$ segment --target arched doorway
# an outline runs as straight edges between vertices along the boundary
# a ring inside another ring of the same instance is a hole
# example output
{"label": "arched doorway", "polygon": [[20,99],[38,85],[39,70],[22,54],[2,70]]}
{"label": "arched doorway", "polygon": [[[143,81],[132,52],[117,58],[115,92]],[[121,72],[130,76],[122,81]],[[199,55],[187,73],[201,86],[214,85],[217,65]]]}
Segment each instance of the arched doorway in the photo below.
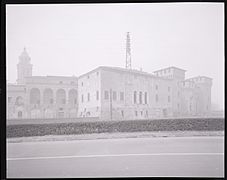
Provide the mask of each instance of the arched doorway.
{"label": "arched doorway", "polygon": [[16,106],[20,106],[23,105],[23,98],[20,96],[19,95],[16,99],[15,104]]}
{"label": "arched doorway", "polygon": [[56,93],[56,103],[59,104],[66,104],[66,93],[64,89],[58,89]]}
{"label": "arched doorway", "polygon": [[77,91],[75,89],[71,89],[69,92],[68,99],[69,103],[71,106],[75,106],[77,102]]}
{"label": "arched doorway", "polygon": [[22,111],[18,111],[17,116],[18,114],[18,118],[22,118],[22,114],[23,115]]}
{"label": "arched doorway", "polygon": [[30,92],[30,104],[36,104],[34,105],[39,104],[40,104],[40,90],[37,88],[32,88]]}
{"label": "arched doorway", "polygon": [[43,103],[47,105],[52,104],[53,104],[53,90],[49,88],[48,88],[44,90],[43,95]]}

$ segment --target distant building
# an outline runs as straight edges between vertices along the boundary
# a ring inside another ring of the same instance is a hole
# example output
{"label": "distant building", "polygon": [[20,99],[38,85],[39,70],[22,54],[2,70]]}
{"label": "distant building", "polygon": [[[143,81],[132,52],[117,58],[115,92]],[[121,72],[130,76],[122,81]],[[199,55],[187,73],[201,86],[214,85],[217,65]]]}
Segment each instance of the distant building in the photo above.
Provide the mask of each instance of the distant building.
{"label": "distant building", "polygon": [[154,74],[136,70],[114,67],[101,66],[89,72],[78,77],[40,76],[32,76],[32,66],[30,63],[30,58],[24,48],[17,67],[18,69],[18,78],[17,85],[7,84],[7,118],[53,118],[62,117],[66,118],[81,117],[97,117],[104,120],[120,120],[143,119],[162,117],[191,116],[200,116],[209,115],[211,108],[211,93],[212,79],[208,77],[203,76],[187,79],[185,79],[185,70],[175,67],[171,67],[155,71]]}
{"label": "distant building", "polygon": [[7,118],[46,118],[67,117],[65,118],[73,117],[77,117],[77,111],[78,107],[77,98],[77,77],[48,76],[32,76],[32,66],[30,63],[30,58],[25,49],[19,58],[19,62],[17,66],[17,70],[18,74],[17,84],[7,84]]}

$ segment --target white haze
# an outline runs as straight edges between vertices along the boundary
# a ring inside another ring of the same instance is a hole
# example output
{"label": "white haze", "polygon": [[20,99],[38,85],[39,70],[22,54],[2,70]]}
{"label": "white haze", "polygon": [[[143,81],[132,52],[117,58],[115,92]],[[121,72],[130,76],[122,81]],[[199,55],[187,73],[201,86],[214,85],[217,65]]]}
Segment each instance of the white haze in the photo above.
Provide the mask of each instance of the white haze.
{"label": "white haze", "polygon": [[132,50],[132,66],[136,69],[142,68],[145,72],[152,72],[156,70],[170,66],[175,66],[187,70],[186,74],[186,78],[200,75],[204,75],[213,78],[212,95],[212,103],[221,109],[224,109],[224,3],[152,3],[150,4],[102,4],[34,5],[7,5],[7,20],[6,24],[7,32],[7,80],[12,83],[16,81],[17,74],[16,69],[16,65],[18,62],[18,57],[25,46],[32,59],[33,69],[33,75],[57,75],[70,76],[74,75],[78,76],[91,70],[101,65],[125,67],[125,40],[127,31],[131,32]]}

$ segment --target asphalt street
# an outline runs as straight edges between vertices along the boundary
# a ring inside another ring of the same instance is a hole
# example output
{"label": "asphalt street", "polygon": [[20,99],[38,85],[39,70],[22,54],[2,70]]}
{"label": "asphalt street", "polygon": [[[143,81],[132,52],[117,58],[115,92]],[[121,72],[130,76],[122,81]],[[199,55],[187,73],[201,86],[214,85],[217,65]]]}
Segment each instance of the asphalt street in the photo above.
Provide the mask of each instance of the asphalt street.
{"label": "asphalt street", "polygon": [[131,138],[109,139],[85,140],[63,141],[7,143],[7,178],[19,178],[24,177],[37,178],[47,177],[45,178],[68,177],[135,177],[141,177],[145,176],[158,177],[220,177],[224,177],[224,137],[158,137],[154,138]]}

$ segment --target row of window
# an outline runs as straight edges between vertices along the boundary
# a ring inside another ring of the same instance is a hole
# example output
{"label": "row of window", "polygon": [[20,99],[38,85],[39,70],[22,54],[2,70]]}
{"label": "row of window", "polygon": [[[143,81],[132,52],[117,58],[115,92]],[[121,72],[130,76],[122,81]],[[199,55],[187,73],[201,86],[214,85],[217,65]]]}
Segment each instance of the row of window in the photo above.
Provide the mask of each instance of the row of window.
{"label": "row of window", "polygon": [[[167,69],[163,69],[165,70],[159,72],[161,75],[162,73],[165,74],[167,73]],[[170,69],[168,69],[168,73],[170,73]]]}
{"label": "row of window", "polygon": [[[117,92],[115,91],[104,91],[104,100],[109,100],[111,96],[113,98],[110,100],[116,101],[118,99],[117,96]],[[138,103],[141,104],[143,103],[143,102],[142,98],[143,94],[141,91],[138,93],[139,97],[139,101]],[[148,97],[147,92],[144,92],[144,100],[144,104],[148,104]],[[124,92],[120,92],[119,95],[119,99],[120,101],[124,101]],[[137,104],[137,95],[137,91],[134,91],[134,104]],[[99,100],[99,91],[96,91],[96,100]],[[87,93],[87,102],[91,101],[90,100],[90,93]],[[156,94],[155,99],[156,103],[157,102],[159,101],[159,97],[158,94]],[[84,100],[84,94],[82,94],[81,97],[81,101],[83,104]],[[168,101],[170,104],[171,100],[171,98],[169,95],[168,97]],[[112,96],[109,95],[112,94]]]}
{"label": "row of window", "polygon": [[[99,91],[96,91],[96,100],[99,100]],[[90,99],[90,93],[87,93],[87,100],[89,103]],[[83,104],[84,100],[84,95],[82,93],[81,97],[81,101]]]}
{"label": "row of window", "polygon": [[[146,110],[144,115],[143,111],[140,111],[140,115],[142,116],[145,115],[145,117],[148,117],[148,111]],[[138,114],[138,111],[135,111],[135,115],[137,118]]]}
{"label": "row of window", "polygon": [[[71,81],[70,84],[75,84],[75,82],[73,81]],[[63,84],[63,81],[59,81],[59,84]]]}
{"label": "row of window", "polygon": [[[105,91],[104,94],[104,99],[107,100],[111,97],[112,97],[112,100],[115,101],[117,100],[117,92],[115,91]],[[119,96],[119,100],[122,101],[124,101],[124,92],[120,92]],[[112,96],[109,95],[112,94]]]}
{"label": "row of window", "polygon": [[[134,104],[137,104],[137,91],[134,91]],[[140,90],[139,95],[139,104],[142,104],[142,93]],[[144,95],[144,104],[147,104],[147,92],[145,92]]]}
{"label": "row of window", "polygon": [[[135,90],[134,93],[134,104],[137,104],[137,92]],[[139,95],[139,102],[138,103],[141,104],[142,104],[142,94],[143,94],[140,90]],[[147,104],[148,100],[147,99],[147,92],[145,92],[144,95],[144,104]],[[159,97],[158,94],[156,94],[155,99],[156,103],[157,102],[159,101]],[[171,100],[170,97],[171,96],[168,96],[168,100],[169,104]]]}
{"label": "row of window", "polygon": [[[91,78],[90,77],[90,75],[87,75],[87,79]],[[97,77],[99,74],[99,72],[96,72]],[[83,82],[81,82],[81,86],[83,86]]]}

